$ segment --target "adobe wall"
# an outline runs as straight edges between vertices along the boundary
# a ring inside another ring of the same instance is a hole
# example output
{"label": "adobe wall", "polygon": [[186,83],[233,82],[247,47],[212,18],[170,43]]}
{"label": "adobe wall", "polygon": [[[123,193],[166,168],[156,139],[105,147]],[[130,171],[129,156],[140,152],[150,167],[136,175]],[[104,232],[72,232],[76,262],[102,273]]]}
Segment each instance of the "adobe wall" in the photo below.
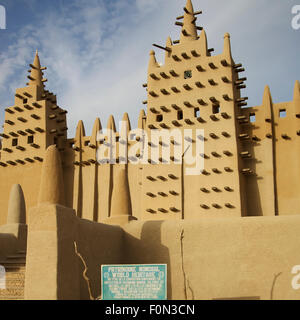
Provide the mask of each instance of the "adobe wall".
{"label": "adobe wall", "polygon": [[299,299],[300,293],[292,289],[291,284],[293,276],[291,272],[292,266],[300,264],[299,238],[300,217],[294,216],[280,217],[211,218],[211,219],[188,221],[170,221],[133,222],[125,226],[125,263],[168,263],[169,281],[168,290],[168,299],[224,299],[235,298],[270,299],[274,275],[281,273],[274,286],[273,299]]}
{"label": "adobe wall", "polygon": [[27,225],[21,224],[8,224],[6,225],[0,226],[0,244],[1,242],[0,251],[0,260],[5,260],[5,259],[8,255],[15,254],[17,251],[22,250],[22,251],[26,250],[27,240]]}
{"label": "adobe wall", "polygon": [[[11,189],[14,184],[20,184],[23,190],[27,209],[35,206],[37,202],[37,196],[39,191],[42,165],[39,161],[34,163],[29,163],[25,165],[12,166],[0,169],[0,173],[1,177],[0,182],[0,206],[1,210],[0,217],[0,225],[6,224],[7,218],[9,196]],[[28,209],[26,212],[28,213]]]}
{"label": "adobe wall", "polygon": [[123,232],[120,227],[100,224],[82,219],[76,217],[74,210],[58,205],[44,205],[46,204],[30,209],[30,219],[28,236],[27,251],[25,285],[25,299],[34,299],[38,300],[43,299],[51,300],[62,299],[70,299],[74,300],[81,299],[90,299],[87,285],[82,275],[84,267],[80,259],[75,252],[74,242],[76,242],[78,251],[85,260],[88,266],[87,276],[91,279],[91,289],[93,297],[98,297],[100,294],[100,268],[101,264],[116,264],[121,263],[122,252],[121,248]]}
{"label": "adobe wall", "polygon": [[265,88],[264,96],[262,105],[254,107],[242,109],[242,114],[245,118],[244,133],[248,135],[245,144],[248,144],[251,157],[248,161],[249,167],[254,173],[246,178],[247,210],[249,216],[258,215],[288,215],[299,214],[300,199],[299,197],[300,191],[299,178],[300,170],[299,166],[300,136],[299,126],[300,120],[299,108],[300,104],[296,97],[299,95],[298,82],[295,83],[294,100],[290,102],[277,103],[273,103],[269,88]]}
{"label": "adobe wall", "polygon": [[[97,164],[96,151],[83,143],[78,151],[73,152],[73,150],[68,151],[65,155],[66,163],[64,170],[64,180],[67,202],[67,206],[75,208],[78,216],[92,221],[101,222],[108,218],[110,214],[111,196],[113,187],[116,182],[115,176],[115,172],[119,165],[117,164]],[[131,199],[132,215],[137,218],[140,218],[141,193],[142,183],[142,172],[143,166],[138,164],[128,163],[128,180]],[[90,136],[81,137],[87,144],[93,139]],[[115,148],[119,148],[119,143],[117,143]],[[120,157],[117,151],[116,158]],[[78,165],[76,161],[81,162]],[[132,143],[128,143],[129,147]],[[71,164],[75,161],[75,165]]]}
{"label": "adobe wall", "polygon": [[[129,199],[133,217],[143,221],[192,219],[205,217],[264,216],[299,214],[300,199],[299,168],[300,83],[296,81],[293,101],[273,104],[269,87],[265,88],[262,106],[246,108],[248,97],[241,97],[247,79],[241,75],[245,70],[240,63],[235,64],[231,52],[230,35],[225,32],[223,52],[212,56],[214,49],[208,47],[207,38],[204,28],[196,26],[196,17],[201,12],[194,12],[192,3],[188,0],[183,16],[177,18],[176,25],[181,26],[180,40],[167,39],[165,47],[154,45],[165,51],[165,64],[158,64],[153,50],[150,54],[146,88],[147,100],[143,101],[147,108],[147,115],[141,109],[137,128],[146,130],[148,134],[155,129],[170,131],[177,128],[181,133],[185,129],[194,130],[190,146],[195,146],[199,140],[204,140],[204,151],[194,151],[193,155],[204,160],[204,173],[189,176],[185,174],[186,164],[182,167],[178,162],[186,149],[186,139],[178,138],[165,142],[143,141],[149,151],[159,151],[159,158],[154,164],[148,155],[148,164],[128,164]],[[83,122],[79,121],[74,138],[67,139],[67,111],[58,107],[56,96],[45,89],[43,73],[37,52],[31,66],[28,86],[16,90],[14,105],[6,108],[1,144],[0,160],[0,208],[0,226],[6,223],[8,197],[11,186],[17,183],[22,186],[25,196],[27,209],[35,206],[41,172],[41,163],[48,145],[57,145],[62,159],[66,205],[76,210],[77,216],[93,221],[103,222],[110,216],[112,189],[118,182],[114,174],[119,165],[97,164],[97,151],[104,148],[107,141],[98,141],[97,134],[102,128],[100,119],[96,119],[90,136],[86,136]],[[107,128],[112,130],[118,138],[116,145],[116,158],[120,160],[119,150],[123,144],[130,148],[143,138],[137,137],[131,141],[121,143],[122,127],[117,131],[113,116],[108,121]],[[125,113],[123,119],[127,124],[127,134],[130,129],[129,114]],[[181,154],[174,155],[175,145],[183,146]],[[143,152],[139,149],[133,157],[137,162]],[[204,129],[204,137],[196,133],[196,129]],[[165,143],[171,150],[170,154],[164,153]],[[257,117],[253,124],[249,119],[253,113]],[[286,110],[286,117],[279,117],[281,110]],[[198,30],[202,30],[198,37]]]}
{"label": "adobe wall", "polygon": [[[299,116],[295,107],[294,102],[288,102],[284,103],[280,103],[274,104],[274,122],[276,145],[275,143],[276,153],[276,180],[278,199],[278,211],[280,215],[284,215],[299,214],[300,202],[300,186],[299,181],[300,173],[300,169],[299,165],[300,161],[300,138],[299,134],[300,122]],[[285,109],[285,117],[280,117],[280,111]]]}
{"label": "adobe wall", "polygon": [[[114,168],[119,165],[98,164],[94,163],[74,165],[78,152],[74,151],[70,146],[72,139],[69,139],[64,150],[60,152],[62,161],[64,180],[64,186],[67,206],[75,208],[78,216],[88,220],[98,222],[103,221],[109,217],[110,209],[110,198],[114,180]],[[4,168],[0,168],[1,177],[0,184],[0,204],[1,208],[0,221],[0,225],[6,224],[9,195],[11,188],[13,184],[20,184],[23,190],[26,203],[27,213],[29,208],[35,207],[37,203],[37,196],[39,192],[42,162],[36,161],[32,163],[27,163],[23,165],[9,166]],[[128,164],[128,176],[133,216],[140,218],[140,212],[141,200],[140,195],[142,184],[142,165]],[[89,159],[96,159],[95,151],[87,146],[82,146],[82,161],[88,162]],[[88,136],[83,138],[89,142],[92,138]],[[40,156],[44,157],[45,152]]]}
{"label": "adobe wall", "polygon": [[[276,154],[275,151],[273,137],[274,134],[273,129],[273,118],[271,106],[266,97],[265,102],[260,106],[242,109],[242,114],[246,117],[247,121],[244,126],[244,134],[248,134],[248,141],[245,141],[245,145],[249,145],[249,151],[251,155],[251,159],[248,160],[248,167],[254,173],[248,175],[246,178],[247,210],[249,216],[274,216],[277,209],[277,202],[274,171]],[[266,119],[270,119],[270,121],[266,123]]]}
{"label": "adobe wall", "polygon": [[[95,223],[85,220],[81,220],[78,224],[78,236],[77,241],[78,251],[84,258],[88,267],[87,275],[91,280],[91,288],[92,296],[95,298],[99,297],[101,293],[100,281],[101,275],[101,264],[118,264],[122,263],[122,254],[123,232],[121,228],[117,226],[111,226],[103,224]],[[80,299],[91,299],[88,293],[86,281],[82,278],[82,273],[84,269],[82,264],[78,259],[79,263],[78,275],[80,286]],[[64,281],[64,275],[62,275],[62,281]]]}
{"label": "adobe wall", "polygon": [[[200,176],[200,167],[198,174],[182,177],[180,168],[175,169],[176,160],[172,159],[172,165],[167,170],[163,164],[159,163],[146,169],[147,174],[155,178],[163,172],[168,171],[178,177],[176,191],[185,200],[178,204],[176,199],[172,199],[178,212],[172,212],[167,204],[170,197],[169,192],[170,188],[174,188],[174,181],[167,178],[163,183],[159,179],[148,181],[144,176],[142,216],[144,220],[180,219],[183,215],[187,218],[192,219],[201,216],[236,216],[247,215],[244,197],[244,177],[239,173],[244,166],[243,159],[240,155],[242,150],[238,136],[241,129],[236,120],[236,115],[239,109],[240,85],[244,80],[239,78],[239,72],[244,71],[237,66],[231,57],[230,38],[229,34],[224,35],[224,49],[221,55],[212,56],[208,48],[206,34],[203,29],[197,41],[184,41],[174,45],[169,37],[166,46],[169,50],[165,56],[165,65],[160,65],[156,62],[154,51],[150,52],[147,83],[147,124],[148,132],[153,129],[176,129],[182,131],[186,129],[193,130],[192,145],[194,156],[205,158],[204,174]],[[154,188],[166,194],[165,198],[160,197],[152,198],[148,196]],[[204,142],[204,152],[195,151],[195,143],[203,138]],[[182,154],[186,151],[185,141],[174,138],[177,144],[183,145]],[[196,136],[196,129],[204,129],[204,137]],[[155,200],[159,200],[159,206],[155,206]],[[164,161],[171,160],[161,155]],[[231,189],[226,191],[223,187]],[[186,76],[187,71],[190,75]]]}
{"label": "adobe wall", "polygon": [[[82,275],[83,265],[74,250],[74,240],[77,244],[78,251],[84,258],[88,267],[87,275],[91,282],[92,297],[97,297],[100,293],[100,264],[117,264],[166,263],[168,267],[168,299],[228,299],[233,298],[270,299],[272,293],[274,299],[299,299],[299,292],[292,289],[291,282],[294,275],[290,273],[293,267],[300,264],[299,238],[300,216],[269,217],[217,218],[186,221],[161,221],[131,222],[122,228],[97,223],[76,218],[73,210],[58,206],[43,206],[31,210],[31,214],[35,217],[29,226],[28,252],[27,261],[25,293],[25,299],[89,299],[88,287]],[[279,274],[277,279],[272,292],[274,277]]]}
{"label": "adobe wall", "polygon": [[[256,174],[246,176],[241,179],[245,182],[245,192],[236,185],[229,184],[232,190],[236,190],[247,203],[247,211],[248,216],[274,215],[299,214],[300,198],[299,200],[300,188],[298,182],[299,142],[297,107],[296,102],[290,102],[273,104],[270,97],[266,91],[262,106],[241,109],[241,114],[248,120],[251,114],[255,114],[255,122],[242,125],[239,134],[248,134],[248,140],[241,140],[239,149],[243,151],[248,150],[252,158],[244,161],[244,167],[248,167]],[[128,164],[128,175],[133,215],[138,219],[149,220],[166,220],[166,214],[157,211],[158,208],[168,209],[175,208],[173,214],[167,214],[168,219],[180,219],[183,215],[187,218],[192,219],[199,216],[199,207],[204,215],[218,215],[219,209],[215,213],[210,210],[204,210],[201,205],[215,202],[224,206],[226,194],[231,193],[223,190],[227,183],[217,181],[219,175],[212,173],[215,177],[212,184],[211,177],[205,175],[197,176],[182,176],[182,166],[172,162],[167,166],[163,164],[151,165]],[[109,216],[111,191],[114,181],[114,168],[119,165],[98,165],[88,160],[96,160],[96,150],[87,146],[94,136],[81,136],[83,141],[80,152],[73,150],[71,144],[74,139],[69,139],[65,144],[65,148],[61,153],[64,171],[64,180],[67,205],[76,209],[78,216],[94,221],[102,222]],[[22,186],[25,196],[27,209],[35,206],[41,172],[41,161],[21,165],[1,167],[1,173],[0,190],[1,194],[0,203],[2,210],[0,217],[0,225],[5,224],[10,187],[17,182]],[[221,161],[223,167],[231,165],[225,161],[227,156],[223,155],[220,159],[212,157],[205,161],[205,169],[219,166]],[[223,149],[231,149],[225,145],[226,139],[222,138],[210,147],[210,143],[205,142],[205,153],[209,154],[220,142]],[[214,188],[215,187],[222,191],[205,193],[201,190]],[[286,117],[279,117],[280,110],[286,110]],[[168,180],[160,181],[156,176],[164,176]],[[157,182],[147,180],[148,176],[153,176]],[[225,171],[219,177],[233,174]],[[165,193],[166,197],[157,195],[158,191]],[[74,165],[79,156],[81,165]],[[148,193],[157,194],[155,198],[149,197]],[[175,179],[168,178],[168,174],[175,175]],[[155,215],[146,211],[157,210]],[[131,141],[127,146],[131,147],[135,142]],[[175,195],[169,194],[171,190],[176,191]],[[293,157],[287,155],[293,150]],[[175,148],[172,144],[171,151]],[[226,212],[231,212],[229,207]],[[237,167],[236,172],[241,170]],[[221,201],[216,198],[217,194]]]}

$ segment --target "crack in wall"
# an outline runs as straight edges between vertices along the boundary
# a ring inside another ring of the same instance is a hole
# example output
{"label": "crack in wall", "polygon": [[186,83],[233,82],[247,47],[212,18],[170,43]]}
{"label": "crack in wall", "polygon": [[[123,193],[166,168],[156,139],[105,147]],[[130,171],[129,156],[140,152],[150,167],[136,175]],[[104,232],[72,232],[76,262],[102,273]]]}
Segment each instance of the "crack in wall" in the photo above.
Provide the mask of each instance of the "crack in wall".
{"label": "crack in wall", "polygon": [[275,284],[278,278],[282,273],[282,272],[279,273],[274,275],[274,277],[271,289],[270,300],[273,300],[273,296]]}
{"label": "crack in wall", "polygon": [[186,275],[184,267],[184,263],[183,248],[184,231],[184,229],[182,229],[181,232],[180,237],[181,253],[181,264],[182,270],[184,281],[184,292],[185,300],[187,300],[187,296]]}
{"label": "crack in wall", "polygon": [[74,247],[76,255],[79,257],[82,262],[84,266],[84,269],[82,275],[87,284],[90,300],[101,300],[101,296],[94,298],[91,291],[90,279],[88,278],[87,273],[88,268],[86,263],[84,259],[80,253],[78,252],[77,248],[77,244],[78,243],[74,242]]}
{"label": "crack in wall", "polygon": [[190,290],[192,297],[191,301],[195,299],[194,294],[194,292],[190,284],[190,282],[187,275],[185,271],[184,262],[184,248],[183,244],[184,234],[184,229],[181,230],[180,239],[181,257],[181,264],[184,281],[184,292],[185,300],[189,299],[188,298],[188,289]]}

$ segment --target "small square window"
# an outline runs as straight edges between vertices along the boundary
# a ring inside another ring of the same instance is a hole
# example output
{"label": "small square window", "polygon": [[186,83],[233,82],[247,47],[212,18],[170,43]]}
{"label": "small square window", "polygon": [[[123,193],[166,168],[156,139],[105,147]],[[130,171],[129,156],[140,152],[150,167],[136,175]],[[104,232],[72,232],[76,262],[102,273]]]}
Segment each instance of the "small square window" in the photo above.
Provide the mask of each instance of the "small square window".
{"label": "small square window", "polygon": [[18,144],[18,140],[19,139],[15,138],[13,139],[12,140],[12,146],[17,146]]}
{"label": "small square window", "polygon": [[286,109],[280,109],[279,112],[279,117],[281,118],[285,118],[286,116]]}
{"label": "small square window", "polygon": [[27,141],[28,144],[30,144],[34,142],[34,137],[32,136],[28,136]]}
{"label": "small square window", "polygon": [[156,120],[157,122],[161,122],[163,119],[163,115],[157,115]]}
{"label": "small square window", "polygon": [[250,113],[249,115],[249,119],[251,123],[255,122],[256,121],[256,117],[255,113]]}
{"label": "small square window", "polygon": [[184,79],[187,79],[192,78],[192,71],[191,70],[187,70],[185,71],[184,72]]}
{"label": "small square window", "polygon": [[220,111],[220,106],[218,105],[213,105],[212,108],[212,113],[215,114],[219,113]]}
{"label": "small square window", "polygon": [[180,109],[177,113],[177,120],[182,120],[183,118],[183,111],[181,110]]}
{"label": "small square window", "polygon": [[198,118],[199,116],[200,118],[200,112],[199,108],[195,108],[194,111],[194,116]]}
{"label": "small square window", "polygon": [[27,104],[28,100],[29,99],[23,99],[23,104]]}

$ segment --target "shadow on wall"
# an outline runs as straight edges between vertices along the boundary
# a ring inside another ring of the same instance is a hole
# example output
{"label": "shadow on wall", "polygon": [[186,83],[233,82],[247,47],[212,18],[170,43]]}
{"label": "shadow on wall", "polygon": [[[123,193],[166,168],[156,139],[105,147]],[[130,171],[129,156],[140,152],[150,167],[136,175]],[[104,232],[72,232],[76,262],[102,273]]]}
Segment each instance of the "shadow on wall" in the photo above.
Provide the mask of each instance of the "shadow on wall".
{"label": "shadow on wall", "polygon": [[[120,227],[101,224],[82,219],[78,219],[73,212],[67,216],[65,212],[62,215],[58,214],[57,219],[58,256],[57,263],[58,270],[57,275],[57,289],[59,294],[58,299],[72,299],[89,300],[100,296],[101,288],[101,281],[100,277],[102,264],[121,264],[123,231]],[[74,242],[76,242],[78,251],[85,261],[87,268],[86,276],[90,279],[91,294],[90,295],[88,285],[83,276],[85,268],[82,262],[75,252]]]}
{"label": "shadow on wall", "polygon": [[144,223],[142,227],[140,235],[140,239],[126,233],[124,238],[123,263],[126,264],[167,264],[167,299],[172,299],[171,275],[171,271],[169,249],[161,243],[161,226],[164,221],[150,221]]}
{"label": "shadow on wall", "polygon": [[[58,299],[78,299],[85,300],[94,299],[100,296],[101,292],[101,264],[167,264],[167,296],[170,300],[172,296],[170,262],[169,249],[161,243],[161,226],[163,222],[159,221],[152,221],[144,223],[141,228],[137,223],[136,233],[136,237],[124,232],[120,227],[97,223],[82,219],[78,219],[71,208],[68,215],[65,207],[62,214],[57,214],[57,239],[58,243],[57,248],[57,285]],[[91,293],[89,293],[89,289],[87,281],[83,276],[85,269],[84,265],[81,260],[76,254],[74,246],[75,240],[77,245],[78,251],[84,260],[87,267],[86,276],[89,280]]]}
{"label": "shadow on wall", "polygon": [[1,260],[5,259],[7,255],[11,254],[17,251],[18,243],[18,238],[13,234],[5,233],[1,233],[1,227],[0,229],[0,244],[1,242],[0,251],[0,258]]}
{"label": "shadow on wall", "polygon": [[[276,154],[275,149],[275,143],[273,143],[273,153],[272,158],[270,155],[271,160],[269,159],[265,159],[261,160],[262,156],[260,155],[256,156],[256,148],[263,148],[267,149],[267,146],[264,146],[261,142],[257,142],[252,144],[249,148],[249,152],[254,156],[255,160],[252,161],[251,169],[255,172],[261,172],[263,167],[273,167],[273,172],[271,177],[266,174],[262,175],[250,175],[246,177],[247,181],[246,193],[247,195],[247,210],[248,216],[256,216],[273,215],[277,215],[277,206],[278,208],[277,199],[277,186],[275,176],[276,178],[277,172],[275,162],[275,158]],[[267,192],[271,193],[274,197],[274,205],[273,209],[269,208],[268,212],[265,208],[267,207],[263,208],[263,204],[267,204],[268,201],[271,201],[268,196]]]}
{"label": "shadow on wall", "polygon": [[[73,164],[75,160],[74,152],[69,152],[66,158],[66,162],[63,166],[63,174],[64,186],[66,201],[66,206],[70,208],[74,207],[73,206],[73,200],[74,180],[74,168]],[[68,165],[68,164],[72,164],[73,165]]]}
{"label": "shadow on wall", "polygon": [[[247,184],[247,195],[248,193],[247,202],[247,212],[248,216],[263,216],[263,212],[261,202],[261,197],[262,197],[258,184],[258,180],[263,179],[265,178],[261,177],[257,177],[254,175],[245,178],[248,179]],[[253,172],[256,172],[257,162],[256,160],[253,164],[253,168],[255,171]],[[253,148],[252,148],[251,152],[254,152]]]}
{"label": "shadow on wall", "polygon": [[[245,177],[246,186],[246,190],[247,198],[246,196],[247,208],[247,216],[263,216],[263,209],[261,204],[262,196],[261,192],[259,188],[259,180],[263,180],[265,178],[262,176],[250,175]],[[256,159],[252,161],[250,166],[253,172],[258,172],[259,168],[264,163],[260,159],[261,157],[256,155],[255,150],[258,149],[262,149],[262,143],[257,141],[253,141],[253,143],[249,144],[248,148],[250,153]],[[249,134],[252,136],[253,129],[260,129],[256,126],[249,130]]]}
{"label": "shadow on wall", "polygon": [[26,214],[24,194],[20,185],[16,184],[12,186],[10,193],[8,209],[7,218],[7,224],[0,226],[0,258],[4,258],[6,256],[10,254],[15,253],[19,250],[26,250],[27,235]]}

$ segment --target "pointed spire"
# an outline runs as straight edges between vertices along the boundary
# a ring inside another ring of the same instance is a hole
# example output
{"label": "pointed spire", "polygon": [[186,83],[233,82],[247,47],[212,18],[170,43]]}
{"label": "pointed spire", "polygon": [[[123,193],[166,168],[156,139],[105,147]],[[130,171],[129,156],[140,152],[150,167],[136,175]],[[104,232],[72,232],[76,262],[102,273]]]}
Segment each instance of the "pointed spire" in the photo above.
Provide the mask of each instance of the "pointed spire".
{"label": "pointed spire", "polygon": [[296,80],[294,88],[293,103],[293,108],[296,115],[299,115],[300,113],[300,84],[298,80]]}
{"label": "pointed spire", "polygon": [[294,88],[294,95],[293,100],[296,101],[300,102],[300,84],[298,80],[296,80]]}
{"label": "pointed spire", "polygon": [[[262,106],[261,115],[263,117],[262,121],[266,122],[262,129],[266,134],[266,138],[274,137],[274,119],[273,104],[269,86],[266,85],[264,90]],[[273,138],[272,141],[274,142]]]}
{"label": "pointed spire", "polygon": [[120,127],[119,138],[119,142],[120,142],[118,150],[119,163],[121,164],[125,164],[127,163],[128,151],[128,137],[131,130],[131,126],[129,118],[128,113],[124,113]]}
{"label": "pointed spire", "polygon": [[[262,114],[264,115],[264,119],[269,119],[268,121],[272,128],[273,118],[273,104],[269,86],[266,85],[264,90],[262,106],[263,107]],[[270,129],[270,128],[266,124],[265,129],[268,134]]]}
{"label": "pointed spire", "polygon": [[31,69],[30,76],[28,76],[29,80],[30,80],[28,84],[29,86],[34,85],[36,85],[42,89],[43,92],[44,88],[43,74],[42,70],[38,53],[38,50],[36,50],[36,52],[34,60],[32,64],[30,65]]}
{"label": "pointed spire", "polygon": [[97,141],[97,136],[98,132],[102,130],[101,122],[99,118],[96,118],[96,119],[93,126],[91,138],[91,143],[95,145],[96,145]]}
{"label": "pointed spire", "polygon": [[151,71],[154,68],[160,67],[158,63],[157,62],[155,55],[155,53],[152,49],[150,52],[150,57],[148,67],[148,74],[150,69]]}
{"label": "pointed spire", "polygon": [[180,40],[181,43],[188,41],[195,40],[197,39],[197,28],[196,28],[194,12],[193,6],[191,0],[187,0],[185,8],[184,18],[181,35]]}
{"label": "pointed spire", "polygon": [[121,130],[122,134],[124,134],[128,135],[129,131],[131,130],[131,126],[129,118],[127,111],[126,114],[125,112],[122,119],[122,123]]}
{"label": "pointed spire", "polygon": [[[167,39],[166,44],[166,48],[170,48],[171,49],[173,45],[170,35]],[[171,51],[166,51],[165,56],[165,64],[167,61],[171,56]]]}
{"label": "pointed spire", "polygon": [[272,105],[273,104],[271,95],[269,86],[267,85],[266,84],[264,91],[263,97],[263,101],[262,105],[266,107],[271,107]]}
{"label": "pointed spire", "polygon": [[166,47],[167,47],[171,48],[173,44],[172,41],[171,37],[169,35],[166,42]]}
{"label": "pointed spire", "polygon": [[207,56],[208,51],[207,38],[205,30],[203,29],[201,32],[199,40],[200,54],[203,56]]}
{"label": "pointed spire", "polygon": [[112,194],[111,207],[110,217],[123,216],[131,216],[131,209],[130,196],[128,180],[127,171],[126,166],[118,166],[120,167],[115,167],[116,171],[114,179],[114,182]]}
{"label": "pointed spire", "polygon": [[116,132],[116,128],[115,121],[113,115],[110,115],[107,123],[107,129],[109,129],[113,131],[114,132]]}
{"label": "pointed spire", "polygon": [[146,115],[144,109],[142,109],[139,114],[138,125],[138,129],[145,129],[145,119]]}
{"label": "pointed spire", "polygon": [[85,130],[84,125],[82,120],[79,120],[76,130],[76,135],[85,136]]}
{"label": "pointed spire", "polygon": [[75,145],[79,147],[81,147],[82,136],[83,138],[85,135],[85,130],[84,125],[82,120],[81,119],[78,123],[76,130],[75,139]]}
{"label": "pointed spire", "polygon": [[13,185],[10,192],[10,196],[9,200],[8,209],[7,224],[25,224],[26,222],[26,211],[24,195],[21,186],[18,184],[14,184],[16,185]]}
{"label": "pointed spire", "polygon": [[46,151],[45,158],[43,163],[40,189],[38,199],[38,204],[48,203],[49,204],[56,204],[65,205],[64,190],[63,179],[63,175],[60,155],[55,145],[50,145]]}
{"label": "pointed spire", "polygon": [[187,0],[185,8],[186,8],[189,13],[194,13],[193,5],[191,0]]}
{"label": "pointed spire", "polygon": [[231,48],[230,35],[229,33],[225,33],[224,38],[224,45],[223,54],[226,58],[228,57],[231,61],[232,59]]}

